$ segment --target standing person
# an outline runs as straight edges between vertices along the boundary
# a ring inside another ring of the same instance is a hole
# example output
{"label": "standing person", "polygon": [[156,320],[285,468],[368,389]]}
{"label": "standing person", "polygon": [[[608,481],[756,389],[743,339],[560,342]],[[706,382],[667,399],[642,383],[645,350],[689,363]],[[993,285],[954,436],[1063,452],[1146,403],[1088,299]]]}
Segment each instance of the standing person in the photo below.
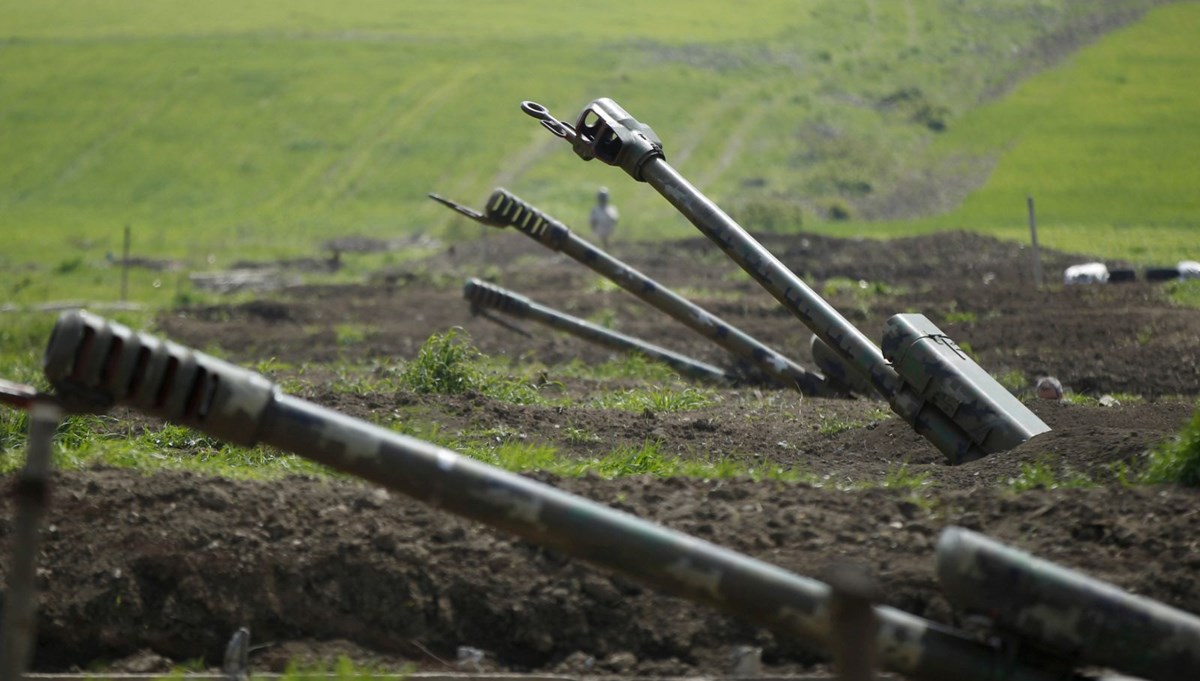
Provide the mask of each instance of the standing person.
{"label": "standing person", "polygon": [[609,196],[607,187],[600,187],[597,194],[597,203],[591,210],[589,217],[589,224],[592,231],[600,240],[605,249],[609,249],[609,240],[615,229],[619,215],[617,208],[609,202]]}

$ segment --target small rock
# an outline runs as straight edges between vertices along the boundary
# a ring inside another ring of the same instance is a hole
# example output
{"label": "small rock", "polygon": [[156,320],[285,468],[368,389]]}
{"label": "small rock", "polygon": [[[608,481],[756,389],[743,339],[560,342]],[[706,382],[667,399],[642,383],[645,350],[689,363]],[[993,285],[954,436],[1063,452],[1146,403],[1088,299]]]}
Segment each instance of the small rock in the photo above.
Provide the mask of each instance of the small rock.
{"label": "small rock", "polygon": [[478,672],[485,657],[485,653],[483,650],[469,646],[458,646],[456,650],[456,662],[459,667],[465,667],[474,669]]}
{"label": "small rock", "polygon": [[762,647],[741,645],[734,648],[731,653],[730,658],[731,662],[730,675],[736,678],[745,678],[758,677],[762,675]]}
{"label": "small rock", "polygon": [[625,651],[614,653],[607,658],[604,663],[605,667],[616,673],[628,673],[637,665],[638,659],[632,652]]}
{"label": "small rock", "polygon": [[110,671],[135,674],[149,674],[169,672],[173,669],[174,664],[171,660],[148,649],[143,649],[134,654],[114,662],[110,667]]}
{"label": "small rock", "polygon": [[1115,407],[1120,406],[1120,402],[1115,398],[1111,395],[1105,394],[1099,398],[1098,402],[1099,406],[1106,407]]}

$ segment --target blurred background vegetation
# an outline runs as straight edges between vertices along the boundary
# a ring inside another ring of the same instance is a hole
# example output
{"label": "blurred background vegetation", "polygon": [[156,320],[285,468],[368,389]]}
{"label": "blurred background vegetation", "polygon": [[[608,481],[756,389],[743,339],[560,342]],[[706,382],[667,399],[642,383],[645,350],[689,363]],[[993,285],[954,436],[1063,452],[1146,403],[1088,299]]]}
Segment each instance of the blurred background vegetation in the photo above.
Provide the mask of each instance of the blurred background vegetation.
{"label": "blurred background vegetation", "polygon": [[1001,3],[948,0],[770,0],[737,7],[723,2],[613,0],[587,12],[562,2],[495,3],[476,0],[412,3],[385,0],[164,2],[160,0],[0,2],[0,294],[10,307],[70,298],[117,298],[123,230],[131,228],[134,255],[162,266],[132,272],[131,298],[160,304],[189,294],[188,272],[225,268],[240,260],[315,256],[330,239],[354,237],[404,242],[410,247],[351,262],[351,274],[479,235],[479,228],[425,199],[428,191],[478,206],[494,186],[504,186],[573,226],[582,227],[597,186],[608,185],[622,212],[620,240],[655,240],[696,234],[658,195],[612,168],[584,163],[517,109],[520,100],[536,99],[567,120],[595,97],[610,96],[659,133],[672,165],[751,230],[885,237],[959,228],[1026,240],[1025,196],[1036,196],[1044,245],[1142,264],[1168,264],[1197,254],[1200,172],[1193,160],[1200,134],[1199,110],[1200,4],[1135,0],[1011,0]]}

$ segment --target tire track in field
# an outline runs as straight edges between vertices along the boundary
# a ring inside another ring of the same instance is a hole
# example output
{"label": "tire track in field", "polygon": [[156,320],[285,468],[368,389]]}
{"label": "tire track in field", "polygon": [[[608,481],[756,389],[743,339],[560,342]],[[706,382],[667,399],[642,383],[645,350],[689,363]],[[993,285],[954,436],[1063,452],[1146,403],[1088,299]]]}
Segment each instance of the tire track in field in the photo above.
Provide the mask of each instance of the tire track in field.
{"label": "tire track in field", "polygon": [[337,174],[327,175],[331,180],[323,202],[327,204],[333,200],[344,197],[351,191],[355,182],[369,167],[372,154],[388,139],[397,137],[399,133],[417,123],[427,120],[428,114],[435,110],[467,81],[481,72],[484,67],[463,68],[460,63],[450,69],[452,76],[442,79],[437,86],[426,91],[425,95],[412,105],[404,107],[400,115],[389,116],[379,122],[369,134],[361,135],[352,152],[343,162],[344,170]]}
{"label": "tire track in field", "polygon": [[710,187],[726,172],[736,159],[742,153],[747,136],[753,134],[768,111],[783,105],[784,95],[778,95],[768,100],[756,100],[756,105],[743,115],[731,134],[727,138],[721,153],[716,163],[705,172],[701,174],[695,183],[697,187]]}
{"label": "tire track in field", "polygon": [[[346,127],[351,130],[363,130],[354,139],[347,150],[331,161],[327,158],[315,159],[301,168],[289,185],[264,202],[264,210],[270,212],[294,201],[303,194],[317,195],[322,197],[321,203],[327,203],[339,190],[329,188],[332,183],[336,183],[339,189],[345,185],[338,180],[344,169],[354,165],[354,159],[361,159],[368,151],[368,147],[386,135],[390,126],[404,116],[398,111],[412,106],[408,98],[400,97],[400,101],[389,105],[387,95],[380,94],[373,107],[363,107],[362,113],[348,122]],[[397,86],[397,91],[431,91],[444,76],[448,68],[420,72],[420,77],[407,80]]]}
{"label": "tire track in field", "polygon": [[709,143],[708,134],[716,121],[742,107],[749,98],[754,89],[754,84],[747,84],[735,91],[725,93],[710,100],[709,104],[699,109],[693,110],[694,116],[692,125],[685,130],[682,136],[682,143],[675,149],[664,147],[671,163],[676,166],[684,164],[701,145]]}
{"label": "tire track in field", "polygon": [[100,132],[97,136],[72,158],[66,161],[57,174],[52,184],[52,188],[59,188],[73,181],[88,170],[98,162],[106,148],[116,141],[127,136],[163,111],[174,98],[180,81],[173,81],[170,86],[162,89],[155,88],[157,96],[133,108],[132,112],[122,118],[120,123]]}

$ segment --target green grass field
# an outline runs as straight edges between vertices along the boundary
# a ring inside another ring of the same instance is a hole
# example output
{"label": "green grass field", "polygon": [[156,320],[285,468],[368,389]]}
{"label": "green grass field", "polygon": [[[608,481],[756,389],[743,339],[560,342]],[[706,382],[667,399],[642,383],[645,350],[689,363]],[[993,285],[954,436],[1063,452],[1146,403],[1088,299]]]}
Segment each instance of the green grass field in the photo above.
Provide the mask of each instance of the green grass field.
{"label": "green grass field", "polygon": [[1080,252],[1111,252],[1144,264],[1170,265],[1182,257],[1200,258],[1200,165],[1195,154],[1200,150],[1200,90],[1193,86],[1196,73],[1200,73],[1200,4],[1190,3],[1161,8],[1137,24],[1115,33],[1056,68],[1031,79],[1001,101],[967,113],[935,147],[936,154],[1000,154],[986,186],[971,195],[959,209],[936,219],[916,223],[938,228],[963,226],[1020,239],[1027,238],[1026,196],[1034,196],[1040,228],[1039,241],[1052,247]]}
{"label": "green grass field", "polygon": [[[597,185],[609,185],[623,214],[622,238],[643,240],[695,234],[656,193],[611,168],[582,163],[517,108],[522,99],[535,99],[569,119],[591,98],[610,95],[661,135],[671,164],[752,229],[804,229],[886,235],[960,226],[1018,237],[1023,226],[1023,191],[1035,191],[1045,202],[1045,243],[1117,256],[1178,253],[1197,208],[1184,153],[1175,161],[1145,149],[1180,149],[1196,139],[1190,82],[1199,48],[1186,38],[1200,10],[1193,2],[1165,8],[994,104],[977,108],[989,94],[1038,63],[1043,42],[1084,22],[1148,4],[1148,0],[1096,4],[1075,0],[1025,0],[970,7],[949,0],[764,2],[735,9],[717,2],[608,3],[601,16],[545,1],[507,5],[463,0],[426,5],[366,0],[345,3],[291,2],[165,4],[151,1],[28,3],[0,0],[0,234],[0,289],[8,302],[22,304],[67,298],[115,299],[119,280],[108,256],[119,257],[123,228],[132,228],[135,256],[179,259],[187,270],[221,268],[239,259],[317,255],[323,240],[350,235],[389,238],[424,232],[452,239],[471,238],[480,230],[424,198],[430,190],[476,205],[502,185],[569,223],[580,227]],[[954,154],[1003,155],[990,183],[959,212],[933,220],[899,223],[824,222],[829,209],[895,190],[905,175]],[[187,292],[186,273],[135,272],[130,287],[136,299],[160,303]],[[1121,143],[1099,147],[1093,130],[1122,125]],[[1139,119],[1141,97],[1154,98],[1154,119]],[[1138,198],[1122,198],[1135,173]],[[1051,147],[1065,166],[1048,163]],[[382,261],[363,260],[352,273]]]}

